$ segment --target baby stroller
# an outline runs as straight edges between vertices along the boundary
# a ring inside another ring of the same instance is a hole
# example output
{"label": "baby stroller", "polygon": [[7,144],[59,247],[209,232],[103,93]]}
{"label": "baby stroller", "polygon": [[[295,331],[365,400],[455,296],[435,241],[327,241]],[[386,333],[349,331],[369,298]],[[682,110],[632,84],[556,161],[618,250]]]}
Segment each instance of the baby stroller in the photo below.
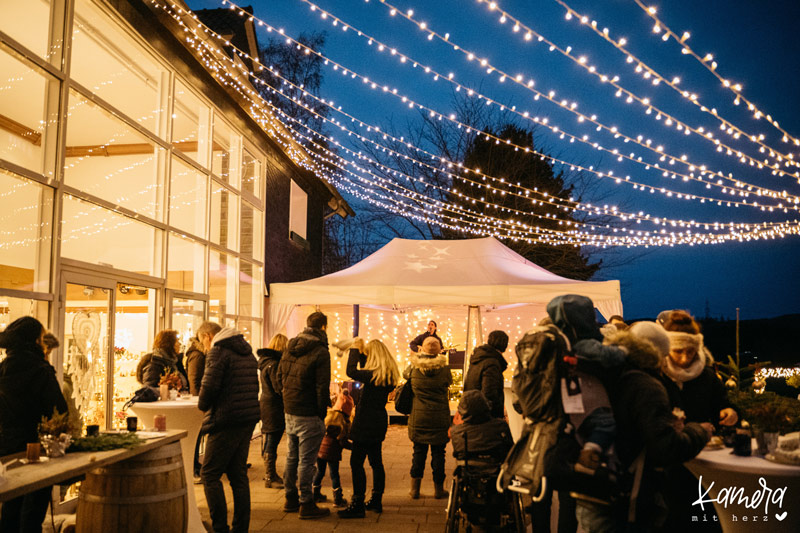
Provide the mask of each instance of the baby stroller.
{"label": "baby stroller", "polygon": [[500,494],[496,489],[496,482],[501,465],[490,458],[480,458],[472,460],[458,460],[454,474],[447,507],[446,533],[455,533],[475,531],[521,533],[526,531],[526,518],[521,494],[513,491],[506,491]]}

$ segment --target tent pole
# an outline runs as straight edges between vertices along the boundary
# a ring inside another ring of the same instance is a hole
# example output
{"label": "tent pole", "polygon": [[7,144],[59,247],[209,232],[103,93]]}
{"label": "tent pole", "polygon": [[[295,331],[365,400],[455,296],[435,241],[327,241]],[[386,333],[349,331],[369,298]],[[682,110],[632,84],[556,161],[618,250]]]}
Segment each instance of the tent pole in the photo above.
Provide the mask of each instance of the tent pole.
{"label": "tent pole", "polygon": [[468,305],[467,332],[463,368],[462,387],[468,371],[470,357],[475,348],[483,344],[482,324],[479,306]]}
{"label": "tent pole", "polygon": [[358,303],[353,306],[353,338],[358,337],[359,333],[360,313],[360,307]]}

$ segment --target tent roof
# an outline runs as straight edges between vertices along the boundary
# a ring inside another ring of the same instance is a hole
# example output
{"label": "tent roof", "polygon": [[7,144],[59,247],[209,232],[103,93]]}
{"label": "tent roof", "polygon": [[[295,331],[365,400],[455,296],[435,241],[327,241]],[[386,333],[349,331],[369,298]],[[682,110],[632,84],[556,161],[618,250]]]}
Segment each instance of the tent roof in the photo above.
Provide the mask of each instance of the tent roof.
{"label": "tent roof", "polygon": [[596,304],[602,301],[620,301],[619,281],[592,282],[572,280],[558,276],[530,262],[492,237],[458,240],[413,240],[396,238],[382,248],[353,266],[335,273],[305,281],[293,283],[275,283],[270,285],[270,304],[295,304],[432,305],[451,304],[462,305],[500,305],[518,303],[545,303],[557,295],[568,293],[577,293],[590,297]]}

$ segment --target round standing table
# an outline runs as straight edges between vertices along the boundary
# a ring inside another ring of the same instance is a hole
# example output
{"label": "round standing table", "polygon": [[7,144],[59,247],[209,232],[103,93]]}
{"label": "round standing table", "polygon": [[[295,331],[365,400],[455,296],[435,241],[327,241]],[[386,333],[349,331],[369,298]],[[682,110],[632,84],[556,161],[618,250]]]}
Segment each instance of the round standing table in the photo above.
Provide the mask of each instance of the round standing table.
{"label": "round standing table", "polygon": [[[724,533],[749,532],[800,532],[800,509],[796,506],[800,496],[800,466],[775,463],[758,456],[742,457],[733,455],[728,447],[718,450],[702,451],[696,458],[686,463],[686,467],[698,478],[698,485],[702,476],[702,489],[698,488],[699,494],[691,494],[694,502],[704,493],[703,500],[720,499],[724,501],[713,503]],[[699,504],[692,507],[701,522],[704,513]],[[779,498],[779,489],[785,489],[781,502]],[[750,507],[744,503],[746,497]],[[767,497],[770,503],[766,508]],[[753,440],[754,451],[757,446]]]}
{"label": "round standing table", "polygon": [[193,397],[186,399],[135,403],[130,409],[139,419],[146,430],[154,427],[154,417],[160,414],[166,416],[167,430],[179,429],[187,431],[187,436],[180,441],[181,449],[188,489],[188,533],[206,533],[197,505],[193,487],[194,455],[195,445],[199,434],[204,413],[198,409],[198,397]]}

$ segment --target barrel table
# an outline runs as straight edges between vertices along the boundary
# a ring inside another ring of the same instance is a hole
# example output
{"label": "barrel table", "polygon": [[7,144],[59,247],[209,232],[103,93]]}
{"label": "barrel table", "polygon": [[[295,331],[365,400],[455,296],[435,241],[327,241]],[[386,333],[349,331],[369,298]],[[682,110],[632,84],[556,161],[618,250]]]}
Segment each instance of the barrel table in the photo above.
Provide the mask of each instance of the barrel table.
{"label": "barrel table", "polygon": [[159,414],[166,416],[167,430],[179,429],[187,431],[187,437],[181,440],[181,452],[188,491],[188,533],[206,533],[197,505],[193,486],[193,468],[195,444],[199,434],[204,413],[198,409],[198,397],[192,397],[184,399],[140,403],[135,403],[130,409],[137,416],[144,427],[148,429],[154,427],[154,417]]}
{"label": "barrel table", "polygon": [[174,442],[123,461],[90,471],[81,484],[77,512],[76,533],[105,533],[109,532],[124,533],[175,533],[186,532],[188,519],[187,491],[193,490],[187,484],[179,442]]}

